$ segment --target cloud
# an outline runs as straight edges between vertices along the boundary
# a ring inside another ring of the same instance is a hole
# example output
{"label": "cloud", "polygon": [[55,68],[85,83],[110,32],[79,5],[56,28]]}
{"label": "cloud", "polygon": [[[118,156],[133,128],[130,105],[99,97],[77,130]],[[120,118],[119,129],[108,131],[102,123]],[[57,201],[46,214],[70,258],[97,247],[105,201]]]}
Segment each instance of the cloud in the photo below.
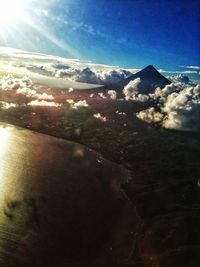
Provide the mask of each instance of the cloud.
{"label": "cloud", "polygon": [[179,73],[186,74],[191,74],[200,75],[200,72],[196,71],[187,70]]}
{"label": "cloud", "polygon": [[32,65],[34,66],[27,66],[27,70],[31,72],[37,73],[41,75],[50,76],[54,75],[53,74],[53,72],[49,69],[48,71],[48,68],[42,65],[41,66],[37,65]]}
{"label": "cloud", "polygon": [[154,100],[156,105],[157,105],[156,109],[152,107],[146,110],[142,111],[137,114],[137,117],[148,122],[153,122],[160,123],[164,127],[170,129],[174,129],[186,131],[200,131],[200,85],[188,85],[178,82],[180,83],[173,83],[164,87],[163,89],[157,88],[154,94],[150,94],[150,98]]}
{"label": "cloud", "polygon": [[12,75],[4,75],[0,80],[0,89],[7,91],[12,90],[16,90],[20,88],[28,88],[32,86],[32,80],[27,77],[20,78],[16,78]]}
{"label": "cloud", "polygon": [[67,99],[66,102],[69,103],[71,108],[73,109],[77,109],[81,107],[88,107],[89,106],[86,100],[80,100],[77,102],[75,102],[75,101],[71,99]]}
{"label": "cloud", "polygon": [[189,69],[193,69],[200,70],[200,66],[195,66],[189,65],[191,66],[180,66],[180,67]]}
{"label": "cloud", "polygon": [[105,97],[104,93],[100,92],[98,94],[101,98],[106,99],[106,95]]}
{"label": "cloud", "polygon": [[22,94],[26,96],[31,98],[35,98],[37,97],[37,93],[36,90],[31,89],[27,87],[21,87],[17,89],[16,92],[18,94]]}
{"label": "cloud", "polygon": [[69,68],[67,69],[61,69],[55,70],[55,77],[60,78],[71,78],[69,79],[73,78],[75,80],[77,79],[72,77],[78,77],[76,76],[80,74],[80,70],[78,69],[73,68]]}
{"label": "cloud", "polygon": [[8,59],[9,63],[13,58],[13,62],[23,62],[24,65],[27,60],[29,65],[32,61],[32,64],[39,63],[41,64],[41,62],[46,63],[52,62],[53,63],[56,65],[59,64],[66,64],[75,62],[79,62],[79,59],[75,58],[64,58],[57,56],[50,55],[46,54],[33,52],[25,51],[18,49],[6,47],[0,47],[0,55],[1,59],[5,60]]}
{"label": "cloud", "polygon": [[114,90],[108,90],[108,92],[107,92],[111,99],[115,100],[117,97],[117,92]]}
{"label": "cloud", "polygon": [[162,113],[166,114],[165,118],[163,122],[163,126],[167,128],[173,129],[177,129],[191,131],[189,130],[195,131],[199,131],[200,129],[200,86],[198,85],[194,87],[187,87],[179,91],[178,93],[176,92],[173,93],[168,96],[162,108]]}
{"label": "cloud", "polygon": [[55,83],[57,86],[65,88],[69,87],[78,88],[77,84],[72,85],[72,82],[76,82],[89,83],[101,85],[107,85],[119,82],[120,81],[129,77],[140,70],[138,69],[121,69],[117,66],[113,66],[102,64],[81,61],[77,59],[63,58],[61,57],[29,52],[13,49],[0,48],[0,69],[5,72],[10,73],[10,72],[15,73],[22,75],[26,75],[31,78],[35,82],[39,82],[43,85],[48,82],[48,86],[54,86]]}
{"label": "cloud", "polygon": [[53,67],[56,69],[66,70],[66,69],[70,68],[68,64],[62,63],[55,63],[57,64],[52,64],[52,68]]}
{"label": "cloud", "polygon": [[[68,79],[62,78],[58,78],[53,75],[52,77],[48,75],[43,75],[27,70],[24,66],[22,67],[16,67],[18,66],[13,67],[8,64],[4,63],[4,65],[0,60],[0,70],[5,73],[6,73],[10,74],[8,75],[9,77],[11,72],[14,76],[23,77],[24,75],[30,79],[35,83],[33,84],[41,85],[45,87],[57,88],[64,89],[72,88],[77,89],[85,89],[98,88],[102,87],[102,85],[83,83],[78,82],[71,80],[73,79],[66,78]],[[19,82],[18,84],[18,81],[16,85],[12,84],[6,84],[1,78],[0,80],[0,88],[3,89],[8,90],[17,89],[17,86],[20,87]],[[50,68],[50,66],[45,66],[45,68]],[[4,87],[6,88],[2,88],[2,86]],[[5,76],[4,79],[5,81]]]}
{"label": "cloud", "polygon": [[145,102],[148,101],[149,97],[149,96],[142,94],[139,93],[139,86],[141,82],[141,79],[139,78],[137,78],[131,81],[125,86],[123,90],[123,94],[125,95],[125,100],[133,100],[141,102]]}
{"label": "cloud", "polygon": [[158,87],[158,89],[157,87],[154,93],[150,94],[149,95],[150,99],[152,99],[156,101],[158,103],[163,104],[165,103],[168,96],[169,95],[175,92],[179,92],[179,86],[182,84],[180,83],[172,83],[167,85],[162,89]]}
{"label": "cloud", "polygon": [[134,74],[129,71],[120,69],[114,69],[116,70],[106,71],[102,71],[98,76],[102,83],[103,84],[111,84],[116,83],[131,76],[132,74]]}
{"label": "cloud", "polygon": [[55,102],[51,102],[43,100],[39,101],[41,100],[34,100],[30,102],[26,105],[33,106],[41,106],[56,107],[61,107],[62,105]]}
{"label": "cloud", "polygon": [[179,74],[191,74],[200,75],[200,73],[198,70],[197,72],[198,69],[196,65],[196,70],[190,70],[180,71],[175,71],[169,70],[159,69],[158,71],[162,73],[166,73]]}
{"label": "cloud", "polygon": [[40,94],[39,95],[36,91],[26,87],[22,88],[17,89],[16,93],[19,94],[25,95],[27,97],[33,98],[37,98],[39,100],[54,100],[54,97],[51,95],[44,93]]}
{"label": "cloud", "polygon": [[94,83],[98,83],[96,84],[100,83],[100,81],[98,77],[98,75],[96,75],[96,73],[89,68],[87,67],[88,68],[80,69],[76,69],[75,72],[76,70],[76,75],[74,75],[73,80],[80,82],[83,82],[88,83],[86,82]]}
{"label": "cloud", "polygon": [[88,102],[87,104],[86,100],[81,100],[79,101],[75,103],[74,103],[72,108],[74,109],[78,109],[80,107],[88,107]]}
{"label": "cloud", "polygon": [[174,76],[168,76],[167,78],[174,82],[179,82],[183,83],[188,84],[192,83],[189,78],[188,76],[181,74]]}
{"label": "cloud", "polygon": [[5,110],[15,107],[17,107],[17,104],[13,103],[9,103],[4,101],[0,101],[0,109]]}
{"label": "cloud", "polygon": [[121,112],[117,110],[115,113],[119,115],[127,116],[125,115],[128,115],[124,112]]}
{"label": "cloud", "polygon": [[65,101],[71,105],[73,105],[75,103],[74,100],[70,99],[68,99]]}
{"label": "cloud", "polygon": [[162,73],[169,72],[171,72],[163,69],[158,69],[158,71]]}
{"label": "cloud", "polygon": [[36,92],[36,90],[33,90],[29,88],[20,88],[16,90],[17,95],[18,94],[22,94],[26,96],[27,97],[33,98],[37,98],[39,100],[54,100],[54,99],[53,95],[50,95],[46,93],[42,93],[42,94]]}
{"label": "cloud", "polygon": [[95,113],[97,114],[93,114],[93,117],[103,122],[106,122],[107,120],[107,118],[102,116],[100,113]]}
{"label": "cloud", "polygon": [[136,116],[140,119],[145,121],[149,123],[152,122],[153,122],[157,123],[162,121],[164,115],[159,112],[156,112],[154,107],[151,107],[151,108],[144,110],[136,114]]}
{"label": "cloud", "polygon": [[51,95],[44,93],[40,94],[37,94],[37,98],[40,100],[54,100],[54,97]]}
{"label": "cloud", "polygon": [[27,77],[19,78],[17,78],[12,75],[7,75],[9,76],[3,76],[1,80],[0,78],[0,89],[7,91],[13,90],[18,94],[24,95],[29,98],[36,98],[40,100],[54,100],[54,98],[53,96],[46,93],[37,93],[37,87],[33,86],[33,83],[31,79]]}
{"label": "cloud", "polygon": [[55,77],[64,78],[70,79],[74,81],[86,83],[92,83],[106,85],[116,83],[131,76],[133,73],[129,71],[120,69],[108,70],[102,69],[104,70],[98,70],[92,69],[88,67],[84,68],[76,67],[71,67],[67,69],[63,69],[55,70]]}
{"label": "cloud", "polygon": [[69,93],[74,91],[74,89],[73,88],[69,88],[68,91]]}

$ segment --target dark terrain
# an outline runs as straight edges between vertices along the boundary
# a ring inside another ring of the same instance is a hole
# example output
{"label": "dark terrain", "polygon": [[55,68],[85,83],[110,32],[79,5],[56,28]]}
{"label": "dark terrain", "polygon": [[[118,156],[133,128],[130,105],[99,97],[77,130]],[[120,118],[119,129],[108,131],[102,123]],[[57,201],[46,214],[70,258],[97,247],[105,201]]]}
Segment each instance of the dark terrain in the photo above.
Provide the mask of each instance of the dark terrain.
{"label": "dark terrain", "polygon": [[[119,165],[127,171],[129,180],[122,185],[123,193],[127,203],[123,208],[118,219],[114,218],[113,227],[108,227],[109,231],[114,228],[114,222],[119,222],[113,237],[112,246],[107,239],[103,246],[98,248],[99,253],[94,253],[92,260],[82,259],[79,246],[77,244],[77,253],[73,254],[71,262],[67,264],[62,262],[58,265],[50,261],[47,266],[92,266],[119,267],[123,266],[136,267],[198,267],[200,260],[200,234],[199,230],[200,220],[200,166],[199,162],[200,156],[200,138],[198,133],[176,131],[164,129],[154,125],[145,123],[136,117],[137,112],[146,108],[148,104],[131,101],[104,99],[97,95],[90,99],[89,92],[74,92],[70,93],[57,90],[49,89],[48,93],[52,94],[55,98],[55,102],[65,104],[60,107],[36,107],[26,106],[28,99],[10,92],[2,93],[1,100],[17,103],[21,103],[18,107],[0,111],[0,121],[22,127],[34,131],[81,144],[99,153],[106,159]],[[76,110],[72,108],[66,103],[66,99],[86,100],[90,107],[82,107]],[[108,119],[105,123],[93,117],[94,113],[99,113]],[[115,112],[117,111],[126,113],[126,115],[120,115]],[[47,89],[43,88],[41,92]]]}

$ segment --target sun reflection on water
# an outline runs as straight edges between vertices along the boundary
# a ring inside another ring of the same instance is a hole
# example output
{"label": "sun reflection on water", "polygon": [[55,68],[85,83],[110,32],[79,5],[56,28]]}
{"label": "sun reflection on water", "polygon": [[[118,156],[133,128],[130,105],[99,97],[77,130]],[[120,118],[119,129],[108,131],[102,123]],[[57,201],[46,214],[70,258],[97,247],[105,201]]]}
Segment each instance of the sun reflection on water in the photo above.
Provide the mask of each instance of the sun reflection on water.
{"label": "sun reflection on water", "polygon": [[6,128],[2,128],[1,126],[0,131],[0,146],[1,144],[0,154],[2,152],[2,148],[4,148],[6,144],[7,136],[8,132],[7,134],[7,129]]}
{"label": "sun reflection on water", "polygon": [[0,200],[2,203],[1,199],[3,196],[4,187],[5,183],[4,176],[4,171],[5,157],[7,149],[8,139],[9,134],[7,128],[0,127]]}

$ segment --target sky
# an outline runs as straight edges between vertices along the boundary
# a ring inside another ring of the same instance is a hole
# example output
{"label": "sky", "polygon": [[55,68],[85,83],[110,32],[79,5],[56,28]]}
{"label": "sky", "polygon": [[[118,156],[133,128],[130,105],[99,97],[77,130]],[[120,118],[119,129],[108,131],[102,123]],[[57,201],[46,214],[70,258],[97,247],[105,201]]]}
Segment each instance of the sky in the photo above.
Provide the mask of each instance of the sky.
{"label": "sky", "polygon": [[196,72],[199,76],[200,56],[200,2],[196,0],[107,0],[10,0],[5,1],[0,0],[0,15],[5,14],[5,18],[0,20],[0,46],[6,46],[30,51],[56,55],[69,58],[76,58],[97,63],[120,66],[126,68],[142,68],[150,64],[158,68],[169,70],[184,70],[190,72]]}

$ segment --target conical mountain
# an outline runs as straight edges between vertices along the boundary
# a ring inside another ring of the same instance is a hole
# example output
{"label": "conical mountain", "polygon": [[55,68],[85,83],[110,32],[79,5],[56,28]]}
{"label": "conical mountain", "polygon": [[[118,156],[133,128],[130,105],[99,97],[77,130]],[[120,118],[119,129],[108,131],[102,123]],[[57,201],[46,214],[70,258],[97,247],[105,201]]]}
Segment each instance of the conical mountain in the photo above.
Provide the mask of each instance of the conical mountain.
{"label": "conical mountain", "polygon": [[141,82],[138,87],[139,87],[140,93],[144,94],[148,93],[152,93],[157,87],[164,88],[166,85],[171,83],[171,81],[164,77],[154,66],[150,65],[147,66],[147,67],[127,78],[113,85],[113,89],[114,87],[118,90],[123,90],[124,87],[131,81],[137,79],[135,78],[140,78]]}

